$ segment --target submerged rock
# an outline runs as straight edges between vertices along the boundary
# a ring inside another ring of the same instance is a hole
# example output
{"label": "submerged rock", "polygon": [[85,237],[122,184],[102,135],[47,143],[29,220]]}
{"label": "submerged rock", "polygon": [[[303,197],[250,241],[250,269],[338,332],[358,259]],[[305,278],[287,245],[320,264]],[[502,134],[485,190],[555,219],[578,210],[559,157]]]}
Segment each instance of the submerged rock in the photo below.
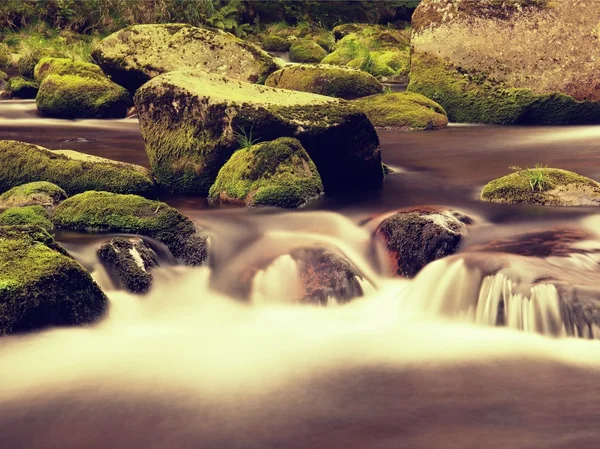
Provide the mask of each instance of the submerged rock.
{"label": "submerged rock", "polygon": [[450,211],[437,207],[421,207],[401,211],[385,219],[379,226],[376,233],[385,243],[393,270],[398,276],[413,277],[426,265],[433,261],[455,253],[458,249],[467,231],[466,225]]}
{"label": "submerged rock", "polygon": [[289,49],[289,58],[291,62],[304,63],[320,63],[327,55],[327,51],[317,43],[311,39],[301,39],[294,42]]}
{"label": "submerged rock", "polygon": [[432,130],[445,128],[448,124],[448,118],[443,108],[435,102],[419,94],[407,92],[398,92],[376,95],[356,100],[353,103],[366,113],[373,124],[378,127],[417,130]]}
{"label": "submerged rock", "polygon": [[296,208],[315,198],[323,192],[322,181],[314,164],[298,140],[291,138],[281,138],[274,141],[256,144],[249,148],[244,148],[235,152],[229,160],[221,169],[209,193],[209,199],[216,202],[239,204],[247,206],[273,206],[287,208]]}
{"label": "submerged rock", "polygon": [[600,52],[600,40],[595,38],[600,17],[600,12],[594,2],[582,2],[575,0],[552,1],[438,0],[423,0],[413,15],[412,52],[409,90],[420,93],[440,103],[446,110],[450,119],[457,122],[569,124],[600,123],[600,95],[597,88],[600,64],[588,55]]}
{"label": "submerged rock", "polygon": [[366,115],[347,102],[313,94],[278,89],[250,84],[202,72],[185,71],[169,73],[156,78],[140,88],[135,98],[147,152],[154,173],[159,184],[170,192],[206,194],[213,183],[219,170],[240,146],[240,136],[245,134],[248,139],[265,141],[285,137],[296,137],[314,162],[320,174],[326,191],[379,186],[383,178],[378,137]]}
{"label": "submerged rock", "polygon": [[534,168],[519,171],[490,182],[483,189],[481,193],[481,200],[503,203],[520,203],[558,206],[600,206],[600,183],[589,178],[565,170],[549,168]]}
{"label": "submerged rock", "polygon": [[44,230],[35,226],[16,226],[12,227],[0,227],[0,307],[3,311],[0,315],[0,335],[31,331],[51,326],[79,325],[93,323],[104,314],[108,306],[108,300],[89,274],[81,265],[67,255]]}
{"label": "submerged rock", "polygon": [[346,99],[354,99],[383,92],[383,86],[371,75],[363,71],[347,68],[323,64],[319,65],[289,65],[271,74],[266,80],[265,85],[272,87],[306,92]]}
{"label": "submerged rock", "polygon": [[0,142],[0,193],[19,185],[36,181],[47,181],[61,186],[69,195],[95,189],[120,193],[129,193],[145,195],[151,194],[154,190],[153,182],[147,170],[139,166],[86,155],[69,150],[53,151],[31,144],[23,142],[5,140]]}
{"label": "submerged rock", "polygon": [[45,208],[41,206],[27,206],[23,207],[14,207],[6,209],[4,212],[0,213],[0,226],[27,225],[37,225],[49,232],[53,231],[54,227],[52,222],[50,220],[49,214]]}
{"label": "submerged rock", "polygon": [[51,207],[55,206],[68,197],[66,192],[58,186],[52,183],[44,181],[39,181],[20,185],[9,190],[0,195],[0,207],[4,208],[13,207],[31,206],[35,205],[47,207]]}
{"label": "submerged rock", "polygon": [[39,88],[39,83],[31,80],[26,79],[22,77],[13,77],[8,80],[6,87],[6,91],[10,93],[13,97],[23,99],[31,99],[36,98]]}
{"label": "submerged rock", "polygon": [[105,192],[89,191],[69,198],[58,206],[52,218],[56,227],[78,231],[93,232],[117,232],[143,235],[153,238],[166,245],[174,256],[185,264],[194,266],[203,264],[207,256],[207,236],[188,218],[181,214],[175,209],[162,202],[150,200],[137,195],[123,195]]}
{"label": "submerged rock", "polygon": [[143,239],[137,238],[115,238],[110,241],[102,245],[98,252],[100,260],[104,263],[112,277],[116,280],[117,284],[132,293],[145,293],[150,289],[153,278],[152,274],[150,273],[151,269],[159,265],[156,255],[152,249]]}
{"label": "submerged rock", "polygon": [[93,51],[93,58],[114,81],[133,92],[146,82],[158,75],[175,70],[194,69],[227,76],[241,81],[256,82],[265,78],[279,67],[272,57],[259,48],[223,31],[203,29],[183,24],[158,24],[154,25],[135,25],[119,31],[105,38]]}

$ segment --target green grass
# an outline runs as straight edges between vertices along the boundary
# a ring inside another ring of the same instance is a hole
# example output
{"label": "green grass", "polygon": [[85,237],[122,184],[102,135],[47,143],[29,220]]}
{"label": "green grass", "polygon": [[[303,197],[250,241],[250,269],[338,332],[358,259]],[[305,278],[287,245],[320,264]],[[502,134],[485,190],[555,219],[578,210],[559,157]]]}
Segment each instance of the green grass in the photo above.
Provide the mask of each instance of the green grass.
{"label": "green grass", "polygon": [[255,144],[259,142],[259,139],[253,137],[253,124],[248,133],[241,127],[238,132],[235,133],[236,140],[239,145],[239,149],[247,149],[251,147]]}

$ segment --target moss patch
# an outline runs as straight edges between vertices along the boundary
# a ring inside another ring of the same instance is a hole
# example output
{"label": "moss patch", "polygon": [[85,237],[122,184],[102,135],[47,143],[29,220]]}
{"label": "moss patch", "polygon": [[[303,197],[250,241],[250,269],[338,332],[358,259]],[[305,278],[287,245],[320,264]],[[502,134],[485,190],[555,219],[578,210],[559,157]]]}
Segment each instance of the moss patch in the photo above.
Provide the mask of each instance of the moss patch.
{"label": "moss patch", "polygon": [[61,75],[74,75],[98,79],[104,79],[105,77],[100,67],[94,64],[63,58],[43,57],[34,68],[34,79],[39,82],[41,82],[48,76],[52,74]]}
{"label": "moss patch", "polygon": [[[575,173],[560,169],[544,168],[535,168],[516,172],[490,182],[483,189],[481,193],[481,200],[503,203],[522,203],[543,205],[568,206],[600,205],[600,183]],[[533,187],[530,182],[532,171],[543,181]]]}
{"label": "moss patch", "polygon": [[41,206],[26,206],[24,207],[14,207],[6,210],[0,214],[0,226],[27,225],[37,225],[49,232],[51,232],[54,228],[53,223],[49,220],[49,215],[45,208]]}
{"label": "moss patch", "polygon": [[24,99],[30,99],[35,98],[38,92],[39,88],[39,84],[34,81],[28,80],[22,77],[13,77],[8,80],[6,87],[6,91],[11,92],[14,97]]}
{"label": "moss patch", "polygon": [[362,71],[328,65],[290,65],[270,75],[265,82],[266,86],[314,93],[338,98],[353,99],[376,94],[383,91],[382,85],[371,75]]}
{"label": "moss patch", "polygon": [[153,238],[166,245],[175,257],[189,265],[201,265],[207,257],[207,237],[198,230],[192,221],[164,203],[150,200],[134,195],[122,195],[105,192],[90,191],[73,196],[58,206],[53,217],[53,221],[57,227],[78,231],[97,232],[119,232],[143,235]]}
{"label": "moss patch", "polygon": [[397,128],[401,129],[422,130],[440,129],[446,127],[448,123],[448,119],[444,110],[439,104],[419,94],[408,92],[403,93],[399,92],[376,95],[360,99],[354,101],[355,105],[365,112],[373,124],[378,127]]}
{"label": "moss patch", "polygon": [[52,183],[43,181],[38,181],[17,186],[0,195],[0,207],[17,207],[37,205],[47,207],[55,206],[60,202],[67,198],[67,194],[63,189]]}
{"label": "moss patch", "polygon": [[57,250],[52,238],[39,227],[0,227],[0,335],[30,331],[52,326],[86,324],[94,322],[104,314],[108,306],[108,300],[88,273],[76,261]]}
{"label": "moss patch", "polygon": [[214,185],[210,188],[209,197],[212,201],[239,203],[249,206],[273,206],[287,208],[297,208],[322,193],[323,187],[320,177],[314,164],[298,140],[291,138],[281,138],[274,141],[258,144],[246,149],[238,150],[220,170]]}
{"label": "moss patch", "polygon": [[322,47],[311,39],[301,39],[292,44],[289,51],[289,58],[291,62],[306,63],[320,63],[327,55],[327,51]]}
{"label": "moss patch", "polygon": [[61,186],[69,195],[95,189],[121,193],[132,193],[144,195],[151,195],[154,191],[153,182],[149,176],[140,172],[138,168],[129,164],[114,162],[100,162],[74,159],[28,143],[15,141],[0,141],[0,193],[20,185],[36,181],[47,181]]}
{"label": "moss patch", "polygon": [[285,52],[289,50],[291,45],[291,42],[284,38],[276,35],[266,35],[261,38],[261,44],[263,49],[267,51]]}

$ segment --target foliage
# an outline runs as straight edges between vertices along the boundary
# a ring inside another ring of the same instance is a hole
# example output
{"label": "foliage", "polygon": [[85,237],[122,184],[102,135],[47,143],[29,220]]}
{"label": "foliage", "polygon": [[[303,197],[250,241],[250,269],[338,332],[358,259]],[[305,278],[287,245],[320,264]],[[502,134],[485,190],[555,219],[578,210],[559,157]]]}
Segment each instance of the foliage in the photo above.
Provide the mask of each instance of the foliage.
{"label": "foliage", "polygon": [[242,128],[238,129],[240,130],[234,134],[237,142],[239,145],[239,149],[247,149],[251,147],[256,144],[260,140],[258,138],[254,139],[253,136],[253,124],[248,133]]}
{"label": "foliage", "polygon": [[519,167],[514,166],[510,167],[513,171],[517,171],[526,178],[530,186],[532,191],[543,191],[550,187],[550,182],[546,173],[547,165],[545,166],[539,163],[536,163],[535,168],[527,168],[524,170]]}

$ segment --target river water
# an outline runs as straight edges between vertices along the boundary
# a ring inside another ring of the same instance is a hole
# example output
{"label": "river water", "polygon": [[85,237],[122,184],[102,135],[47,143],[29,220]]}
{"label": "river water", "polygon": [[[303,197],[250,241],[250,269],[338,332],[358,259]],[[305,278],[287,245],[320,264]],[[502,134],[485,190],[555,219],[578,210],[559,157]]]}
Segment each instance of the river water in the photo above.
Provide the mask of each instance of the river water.
{"label": "river water", "polygon": [[[208,207],[202,199],[163,197],[210,233],[210,265],[195,269],[177,266],[163,253],[152,292],[143,298],[117,291],[98,263],[95,251],[107,237],[58,233],[57,238],[93,275],[111,298],[109,316],[94,327],[50,330],[26,336],[3,338],[0,347],[0,448],[23,449],[284,448],[371,449],[428,448],[569,449],[597,447],[599,412],[600,332],[595,320],[600,284],[600,215],[595,208],[558,208],[480,203],[477,196],[485,182],[510,172],[509,166],[531,167],[537,163],[571,170],[600,180],[599,127],[504,127],[455,125],[437,132],[379,132],[384,162],[393,168],[380,191],[323,199],[298,212]],[[427,266],[413,281],[390,278],[372,230],[387,212],[414,205],[442,205],[470,216],[474,221],[458,254]],[[68,121],[37,118],[32,101],[0,102],[0,139],[24,140],[53,149],[70,149],[119,160],[148,165],[136,119],[108,121]],[[298,272],[287,254],[294,248],[319,244],[342,252],[362,274],[365,297],[343,306],[301,307],[292,303]],[[246,269],[267,258],[277,261],[253,277],[249,303],[236,301],[239,292],[235,287]],[[497,310],[501,303],[505,313],[501,319]]]}

